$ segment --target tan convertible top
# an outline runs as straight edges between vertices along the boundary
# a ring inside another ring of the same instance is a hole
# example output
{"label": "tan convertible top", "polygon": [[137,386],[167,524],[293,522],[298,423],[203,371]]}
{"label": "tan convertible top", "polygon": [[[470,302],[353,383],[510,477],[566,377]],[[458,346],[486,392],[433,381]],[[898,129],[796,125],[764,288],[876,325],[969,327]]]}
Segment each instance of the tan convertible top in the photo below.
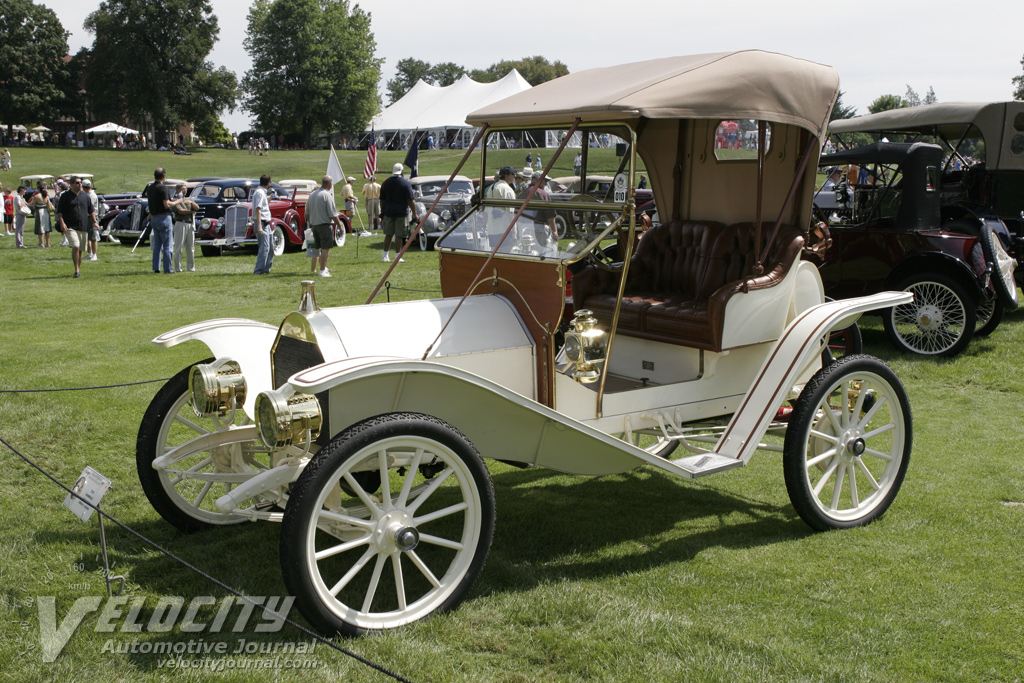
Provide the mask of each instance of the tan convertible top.
{"label": "tan convertible top", "polygon": [[986,142],[986,164],[990,169],[1003,168],[1024,168],[1024,154],[1013,154],[1010,143],[1014,137],[1024,133],[1024,101],[1004,102],[961,102],[941,103],[898,109],[847,119],[833,121],[829,127],[833,133],[866,132],[889,132],[902,131],[944,136],[952,145],[956,145],[959,139],[972,124],[978,128]]}
{"label": "tan convertible top", "polygon": [[838,75],[834,68],[775,53],[748,50],[736,52],[672,57],[581,71],[547,82],[472,112],[467,118],[469,125],[516,126],[532,127],[568,125],[577,116],[585,122],[595,122],[642,118],[659,119],[724,119],[745,118],[797,125],[822,138],[838,89]]}

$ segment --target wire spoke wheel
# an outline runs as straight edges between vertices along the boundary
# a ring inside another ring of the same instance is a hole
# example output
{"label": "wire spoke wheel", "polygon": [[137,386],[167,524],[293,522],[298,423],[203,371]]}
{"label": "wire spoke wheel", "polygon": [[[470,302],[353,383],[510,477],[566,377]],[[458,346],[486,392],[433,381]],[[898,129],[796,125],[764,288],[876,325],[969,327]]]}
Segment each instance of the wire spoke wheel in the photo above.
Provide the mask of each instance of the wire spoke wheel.
{"label": "wire spoke wheel", "polygon": [[[140,482],[149,501],[161,516],[180,530],[188,532],[219,525],[236,524],[246,520],[241,515],[220,512],[215,506],[215,501],[247,478],[269,468],[269,454],[258,448],[250,421],[240,407],[231,418],[201,418],[196,416],[191,406],[188,383],[190,366],[171,378],[154,397],[141,423],[136,447],[136,461]],[[168,467],[158,470],[152,467],[156,458],[173,452],[181,457]]]}
{"label": "wire spoke wheel", "polygon": [[877,359],[862,355],[851,355],[823,367],[804,388],[791,415],[784,442],[784,470],[787,489],[796,512],[813,528],[819,530],[859,526],[869,523],[884,512],[894,499],[903,481],[910,458],[912,424],[909,401],[900,381],[889,367]]}
{"label": "wire spoke wheel", "polygon": [[412,413],[394,413],[371,418],[344,431],[313,459],[293,486],[281,533],[281,563],[286,585],[306,619],[322,632],[352,635],[401,626],[454,607],[464,598],[482,569],[491,544],[495,520],[493,486],[482,460],[470,442],[456,429],[436,418]]}
{"label": "wire spoke wheel", "polygon": [[911,303],[894,307],[884,318],[885,331],[894,345],[904,351],[925,355],[952,356],[961,352],[973,337],[977,317],[974,301],[969,298],[963,287],[953,280],[939,274],[905,282],[899,289],[913,293],[915,299]]}

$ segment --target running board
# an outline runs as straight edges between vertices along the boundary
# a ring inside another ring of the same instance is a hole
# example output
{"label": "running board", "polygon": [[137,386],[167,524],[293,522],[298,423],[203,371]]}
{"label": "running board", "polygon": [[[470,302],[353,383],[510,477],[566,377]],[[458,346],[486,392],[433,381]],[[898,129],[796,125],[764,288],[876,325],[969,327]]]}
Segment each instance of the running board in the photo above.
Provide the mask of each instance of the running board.
{"label": "running board", "polygon": [[745,464],[742,460],[709,453],[707,454],[699,454],[673,460],[672,464],[690,473],[694,479],[695,478],[739,467]]}

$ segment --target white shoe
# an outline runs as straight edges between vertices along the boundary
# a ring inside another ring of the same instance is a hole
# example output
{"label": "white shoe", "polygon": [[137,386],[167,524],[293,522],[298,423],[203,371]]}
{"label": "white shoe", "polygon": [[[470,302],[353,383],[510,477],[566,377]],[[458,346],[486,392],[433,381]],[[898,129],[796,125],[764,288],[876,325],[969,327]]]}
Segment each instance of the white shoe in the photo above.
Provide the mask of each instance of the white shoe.
{"label": "white shoe", "polygon": [[98,261],[98,257],[96,254],[92,254],[91,256],[90,254],[90,260],[93,261]]}
{"label": "white shoe", "polygon": [[329,270],[325,268],[318,273],[322,277],[331,277],[331,274]]}
{"label": "white shoe", "polygon": [[388,253],[384,253],[381,259],[382,264],[383,263],[387,263],[391,261],[390,260]]}
{"label": "white shoe", "polygon": [[405,261],[405,259],[404,258],[400,258],[397,260],[401,263],[404,263]]}
{"label": "white shoe", "polygon": [[360,236],[364,237],[368,236],[372,236],[372,233],[368,231],[364,230],[360,233]]}

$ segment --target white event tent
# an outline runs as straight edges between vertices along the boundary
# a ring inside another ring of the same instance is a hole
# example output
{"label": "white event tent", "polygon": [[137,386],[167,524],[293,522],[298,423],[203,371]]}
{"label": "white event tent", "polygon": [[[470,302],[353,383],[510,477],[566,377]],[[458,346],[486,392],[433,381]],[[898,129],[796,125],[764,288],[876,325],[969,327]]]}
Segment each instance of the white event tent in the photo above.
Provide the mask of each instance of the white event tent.
{"label": "white event tent", "polygon": [[388,142],[398,135],[401,146],[406,147],[408,138],[417,130],[434,135],[435,140],[445,140],[450,143],[458,138],[460,148],[470,142],[474,128],[466,124],[465,119],[470,112],[531,88],[529,84],[515,69],[501,79],[490,83],[479,83],[464,75],[452,85],[444,87],[435,86],[420,80],[403,97],[372,119],[375,132]]}

